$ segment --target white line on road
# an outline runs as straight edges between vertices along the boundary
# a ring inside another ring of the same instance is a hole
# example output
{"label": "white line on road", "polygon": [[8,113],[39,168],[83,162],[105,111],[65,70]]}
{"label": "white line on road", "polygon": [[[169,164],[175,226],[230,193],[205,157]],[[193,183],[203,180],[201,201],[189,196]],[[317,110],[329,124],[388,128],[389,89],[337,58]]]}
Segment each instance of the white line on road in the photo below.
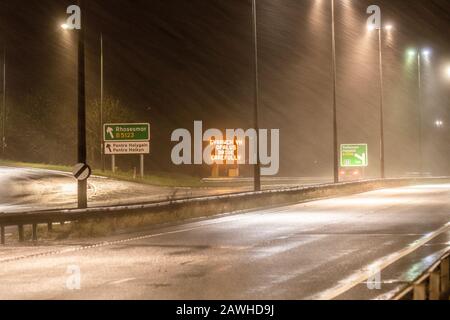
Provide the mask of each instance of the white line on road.
{"label": "white line on road", "polygon": [[449,222],[439,229],[426,235],[412,243],[407,247],[380,259],[356,273],[339,282],[338,285],[319,294],[312,296],[311,300],[332,300],[351,289],[357,285],[376,275],[379,271],[384,269],[404,257],[410,254],[427,243],[428,242],[442,234],[450,230],[450,222]]}
{"label": "white line on road", "polygon": [[[52,256],[63,254],[78,252],[87,250],[100,248],[132,242],[137,241],[144,240],[161,236],[174,234],[192,231],[215,224],[219,224],[224,222],[222,218],[218,218],[219,221],[211,222],[206,222],[194,227],[177,230],[151,234],[119,240],[113,241],[106,241],[92,245],[65,249],[61,250],[57,250],[34,254],[20,256],[12,258],[0,259],[0,263],[16,262],[21,260]],[[230,219],[233,221],[242,219],[245,217],[239,217],[234,219]]]}
{"label": "white line on road", "polygon": [[117,285],[121,284],[135,280],[137,279],[135,278],[126,278],[128,279],[117,280],[119,281],[115,281],[108,283],[111,285]]}

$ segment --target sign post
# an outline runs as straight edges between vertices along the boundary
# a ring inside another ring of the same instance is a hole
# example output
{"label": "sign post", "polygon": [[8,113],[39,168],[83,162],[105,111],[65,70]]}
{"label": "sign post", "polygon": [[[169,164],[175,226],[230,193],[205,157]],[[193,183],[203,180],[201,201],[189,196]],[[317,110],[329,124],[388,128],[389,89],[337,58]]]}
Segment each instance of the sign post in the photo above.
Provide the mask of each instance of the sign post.
{"label": "sign post", "polygon": [[144,177],[144,156],[142,153],[140,156],[140,175],[143,180]]}
{"label": "sign post", "polygon": [[[85,42],[84,25],[78,32],[78,108],[78,122],[77,126],[78,134],[78,162],[85,164],[87,160],[86,124],[86,100],[85,77]],[[87,208],[88,203],[87,194],[87,179],[83,180],[78,180],[78,208],[81,209]]]}
{"label": "sign post", "polygon": [[140,155],[140,175],[142,179],[144,176],[144,155],[150,153],[150,124],[146,123],[122,123],[120,124],[105,124],[103,129],[104,149],[104,155],[112,155],[112,169],[114,173],[116,165],[115,160],[116,155]]}
{"label": "sign post", "polygon": [[[116,169],[116,164],[115,157],[114,153],[111,158],[111,160],[112,172],[115,173]],[[106,152],[105,153],[106,155]]]}
{"label": "sign post", "polygon": [[341,167],[368,167],[368,144],[341,144]]}

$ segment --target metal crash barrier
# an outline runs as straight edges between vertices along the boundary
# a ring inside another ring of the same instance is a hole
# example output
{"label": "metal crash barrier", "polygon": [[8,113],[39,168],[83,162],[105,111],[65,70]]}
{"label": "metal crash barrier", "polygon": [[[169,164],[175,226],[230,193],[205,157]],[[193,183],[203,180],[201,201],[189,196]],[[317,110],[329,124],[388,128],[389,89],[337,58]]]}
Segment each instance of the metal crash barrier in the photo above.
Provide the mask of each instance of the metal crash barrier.
{"label": "metal crash barrier", "polygon": [[450,270],[450,249],[444,256],[413,283],[394,297],[394,300],[448,300],[450,297],[450,280],[449,276]]}

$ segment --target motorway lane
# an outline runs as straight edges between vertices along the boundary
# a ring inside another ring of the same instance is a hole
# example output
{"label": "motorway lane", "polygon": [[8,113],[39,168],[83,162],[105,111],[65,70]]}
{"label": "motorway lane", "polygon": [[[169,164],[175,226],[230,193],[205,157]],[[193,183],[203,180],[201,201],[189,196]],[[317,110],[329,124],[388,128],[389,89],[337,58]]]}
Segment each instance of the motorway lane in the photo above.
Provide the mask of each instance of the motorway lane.
{"label": "motorway lane", "polygon": [[[31,257],[12,261],[5,256],[0,259],[0,298],[7,299],[259,299],[332,299],[350,290],[369,266],[379,261],[395,262],[404,251],[424,246],[416,241],[440,240],[440,245],[434,248],[437,252],[450,243],[450,184],[407,187],[375,191],[347,197],[317,201],[286,207],[259,211],[161,227],[143,232],[121,235],[98,241],[100,246],[81,248],[87,242],[60,244],[50,250],[64,250],[48,256]],[[69,290],[66,286],[69,266],[78,266],[81,272],[81,290]]]}
{"label": "motorway lane", "polygon": [[[30,211],[65,208],[72,208],[76,206],[76,194],[77,188],[76,181],[70,173],[48,170],[24,168],[0,167],[0,212],[11,212]],[[100,177],[91,177],[89,181],[88,194],[90,207],[133,204],[146,202],[163,201],[170,199],[226,194],[238,192],[251,191],[253,187],[251,181],[246,185],[237,187],[225,182],[223,187],[188,188],[184,187],[162,187],[104,178]],[[292,186],[316,184],[320,182],[326,182],[326,180],[318,178],[312,179],[298,179],[293,178],[286,180],[264,181],[264,188],[283,188]]]}

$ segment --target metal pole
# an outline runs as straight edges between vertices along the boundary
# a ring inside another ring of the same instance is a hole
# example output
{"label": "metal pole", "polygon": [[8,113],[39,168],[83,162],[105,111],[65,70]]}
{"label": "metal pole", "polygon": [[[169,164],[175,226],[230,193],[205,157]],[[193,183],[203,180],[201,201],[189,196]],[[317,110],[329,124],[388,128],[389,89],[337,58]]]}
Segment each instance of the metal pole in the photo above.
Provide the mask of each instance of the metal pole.
{"label": "metal pole", "polygon": [[19,242],[24,242],[24,226],[22,225],[18,225],[18,232],[19,238]]}
{"label": "metal pole", "polygon": [[115,173],[116,169],[115,155],[113,155],[112,154],[111,159],[112,172]]}
{"label": "metal pole", "polygon": [[32,227],[32,241],[36,242],[38,240],[38,236],[37,232],[38,234],[37,228],[37,224],[33,224]]}
{"label": "metal pole", "polygon": [[419,115],[419,171],[420,175],[423,175],[423,136],[422,119],[423,115],[422,114],[423,110],[422,105],[422,85],[421,62],[421,58],[420,51],[418,51],[418,93]]}
{"label": "metal pole", "polygon": [[[86,137],[86,117],[85,84],[85,63],[84,40],[84,23],[78,32],[78,163],[87,163]],[[78,181],[78,208],[87,208],[87,180],[83,181]],[[83,0],[79,0],[80,8]]]}
{"label": "metal pole", "polygon": [[261,173],[260,168],[259,145],[259,83],[258,57],[258,40],[257,25],[257,21],[256,0],[253,0],[252,3],[253,29],[254,51],[254,125],[256,132],[256,163],[254,167],[254,191],[261,191]]}
{"label": "metal pole", "polygon": [[337,76],[336,53],[336,48],[335,25],[335,7],[334,0],[331,0],[332,22],[332,61],[333,95],[333,167],[334,183],[339,183],[339,157],[338,138],[337,115]]}
{"label": "metal pole", "polygon": [[144,156],[142,153],[140,156],[140,175],[143,180],[144,177]]}
{"label": "metal pole", "polygon": [[378,31],[379,39],[379,63],[380,85],[380,168],[381,178],[385,180],[385,151],[384,130],[384,99],[383,95],[384,91],[383,74],[383,65],[382,42],[382,38],[381,25]]}
{"label": "metal pole", "polygon": [[2,146],[2,156],[5,156],[6,142],[6,49],[4,49],[3,70],[3,83],[2,110],[2,138],[1,142]]}
{"label": "metal pole", "polygon": [[0,226],[0,244],[3,245],[5,244],[5,228],[4,226]]}
{"label": "metal pole", "polygon": [[100,88],[100,132],[101,132],[100,136],[101,144],[101,166],[103,173],[105,170],[105,158],[104,151],[103,130],[103,111],[104,89],[104,71],[103,40],[103,34],[101,34],[100,37],[100,46],[101,50],[100,55],[100,67],[101,71]]}

